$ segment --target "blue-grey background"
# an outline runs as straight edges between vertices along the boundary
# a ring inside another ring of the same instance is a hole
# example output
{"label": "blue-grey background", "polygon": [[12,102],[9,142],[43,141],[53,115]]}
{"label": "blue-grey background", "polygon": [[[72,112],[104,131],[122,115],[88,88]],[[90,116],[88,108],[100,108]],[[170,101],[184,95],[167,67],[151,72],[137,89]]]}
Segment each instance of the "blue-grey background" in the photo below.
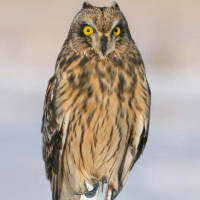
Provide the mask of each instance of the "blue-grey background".
{"label": "blue-grey background", "polygon": [[[133,169],[123,190],[119,196],[118,200],[150,200],[177,200],[200,199],[200,114],[200,10],[200,0],[133,0],[117,0],[129,23],[132,35],[143,57],[152,93],[152,107],[149,139],[143,155]],[[44,96],[48,80],[54,71],[55,61],[68,32],[71,21],[82,5],[83,1],[51,0],[42,0],[38,1],[32,0],[5,1],[1,0],[0,7],[0,199],[7,200],[51,200],[51,195],[49,183],[45,177],[44,164],[42,158],[42,136],[40,131]],[[98,6],[110,6],[111,1],[101,0],[102,1],[93,0],[89,1]]]}

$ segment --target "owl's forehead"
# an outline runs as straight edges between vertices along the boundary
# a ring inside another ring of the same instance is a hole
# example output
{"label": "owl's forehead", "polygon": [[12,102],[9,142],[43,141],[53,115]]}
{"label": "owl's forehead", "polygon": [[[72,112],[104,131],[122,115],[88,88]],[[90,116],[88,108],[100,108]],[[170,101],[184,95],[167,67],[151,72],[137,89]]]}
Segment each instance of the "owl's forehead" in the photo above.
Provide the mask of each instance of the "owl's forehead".
{"label": "owl's forehead", "polygon": [[81,17],[83,18],[81,19],[85,21],[85,23],[92,24],[96,27],[99,31],[104,32],[110,31],[113,27],[114,26],[118,23],[119,23],[120,19],[120,14],[113,9],[112,8],[102,7],[103,8],[96,7],[91,8],[93,9],[89,9],[84,12],[83,13]]}

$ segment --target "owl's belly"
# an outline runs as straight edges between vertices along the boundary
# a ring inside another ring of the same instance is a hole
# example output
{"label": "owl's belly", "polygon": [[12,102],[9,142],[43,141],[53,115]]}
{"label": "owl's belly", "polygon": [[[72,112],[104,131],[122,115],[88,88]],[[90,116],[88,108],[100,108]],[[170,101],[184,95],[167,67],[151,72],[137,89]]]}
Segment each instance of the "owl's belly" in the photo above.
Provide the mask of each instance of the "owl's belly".
{"label": "owl's belly", "polygon": [[65,156],[67,164],[68,164],[69,172],[74,180],[74,186],[78,192],[83,190],[84,181],[86,180],[91,183],[98,181],[105,177],[113,187],[117,189],[118,179],[118,173],[120,165],[124,156],[130,135],[130,121],[129,121],[131,113],[126,109],[126,105],[120,105],[116,98],[111,96],[112,97],[105,98],[102,105],[102,102],[98,104],[93,101],[88,103],[87,109],[83,110],[82,107],[77,106],[74,113],[72,114],[71,121],[68,128],[68,135]]}

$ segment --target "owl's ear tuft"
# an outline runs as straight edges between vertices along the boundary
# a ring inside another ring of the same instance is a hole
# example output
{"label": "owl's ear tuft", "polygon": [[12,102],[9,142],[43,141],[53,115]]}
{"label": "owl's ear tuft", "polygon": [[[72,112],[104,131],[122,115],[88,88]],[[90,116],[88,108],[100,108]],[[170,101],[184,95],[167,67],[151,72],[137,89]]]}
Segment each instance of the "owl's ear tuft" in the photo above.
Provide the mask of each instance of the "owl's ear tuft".
{"label": "owl's ear tuft", "polygon": [[83,3],[82,9],[86,9],[94,7],[90,4],[90,3],[86,1],[86,2]]}
{"label": "owl's ear tuft", "polygon": [[113,2],[111,8],[115,9],[116,10],[120,10],[119,5],[115,2]]}

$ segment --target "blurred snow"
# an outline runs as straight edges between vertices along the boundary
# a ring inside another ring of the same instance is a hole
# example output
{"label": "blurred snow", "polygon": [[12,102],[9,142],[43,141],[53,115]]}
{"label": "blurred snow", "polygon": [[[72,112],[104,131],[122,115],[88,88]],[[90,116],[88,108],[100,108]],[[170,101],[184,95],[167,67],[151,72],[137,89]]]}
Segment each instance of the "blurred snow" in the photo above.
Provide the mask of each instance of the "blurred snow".
{"label": "blurred snow", "polygon": [[[200,140],[199,127],[200,119],[199,115],[200,107],[200,63],[199,59],[200,41],[200,27],[196,20],[200,18],[199,10],[200,2],[196,0],[180,1],[138,0],[133,2],[129,0],[119,0],[118,2],[128,21],[134,38],[143,56],[152,93],[152,107],[149,139],[143,155],[133,168],[128,179],[127,183],[117,199],[121,200],[136,199],[189,200],[187,199],[198,200],[200,195]],[[45,0],[38,2],[21,0],[12,3],[8,1],[1,3],[0,12],[4,17],[0,17],[0,125],[0,199],[9,200],[17,199],[24,200],[51,200],[50,184],[45,177],[45,171],[42,156],[42,136],[40,132],[44,97],[48,80],[53,74],[55,62],[68,31],[72,19],[81,6],[82,0],[71,3],[65,1],[53,2]],[[100,6],[107,6],[111,4],[104,0],[100,2],[95,0],[91,3]]]}

